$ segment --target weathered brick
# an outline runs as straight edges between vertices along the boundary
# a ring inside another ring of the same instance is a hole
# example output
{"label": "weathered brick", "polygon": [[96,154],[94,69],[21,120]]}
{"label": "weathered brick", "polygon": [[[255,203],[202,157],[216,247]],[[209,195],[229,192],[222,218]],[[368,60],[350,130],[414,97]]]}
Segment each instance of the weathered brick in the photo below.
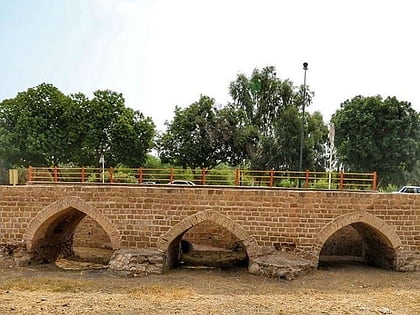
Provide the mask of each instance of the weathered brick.
{"label": "weathered brick", "polygon": [[[194,226],[200,226],[204,222],[208,222],[200,237],[208,233],[219,235],[219,240],[225,238],[229,243],[235,238],[241,241],[251,238],[255,244],[270,246],[285,239],[292,240],[300,248],[307,248],[309,243],[317,252],[333,233],[348,225],[360,223],[370,227],[395,248],[401,247],[420,252],[419,236],[420,196],[370,193],[344,192],[270,190],[262,189],[240,189],[201,187],[197,189],[161,187],[83,186],[42,185],[32,186],[0,186],[0,243],[25,242],[29,248],[45,233],[53,217],[58,217],[65,211],[71,213],[82,212],[90,218],[91,240],[108,242],[113,249],[142,246],[165,248],[166,244],[178,237]],[[217,225],[219,229],[213,229],[211,225]],[[83,229],[83,220],[78,228]],[[87,238],[88,234],[83,234]]]}

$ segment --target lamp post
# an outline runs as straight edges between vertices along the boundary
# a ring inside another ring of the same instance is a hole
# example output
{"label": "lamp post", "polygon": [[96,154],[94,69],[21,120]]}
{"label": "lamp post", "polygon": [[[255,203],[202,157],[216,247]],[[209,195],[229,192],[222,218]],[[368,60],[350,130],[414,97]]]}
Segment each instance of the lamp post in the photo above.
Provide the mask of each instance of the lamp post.
{"label": "lamp post", "polygon": [[328,170],[329,174],[328,185],[328,189],[331,189],[332,176],[333,164],[334,144],[335,132],[335,128],[334,123],[330,122],[329,127],[329,144],[328,148],[329,152],[329,161]]}
{"label": "lamp post", "polygon": [[303,94],[303,103],[302,110],[301,129],[301,138],[300,145],[299,164],[299,171],[302,171],[303,157],[303,151],[304,133],[305,115],[306,95],[306,72],[308,69],[308,63],[304,61],[303,65],[304,75]]}
{"label": "lamp post", "polygon": [[101,153],[99,161],[100,165],[101,163],[102,169],[102,183],[106,182],[105,181],[105,167],[104,169],[105,162],[104,153]]}

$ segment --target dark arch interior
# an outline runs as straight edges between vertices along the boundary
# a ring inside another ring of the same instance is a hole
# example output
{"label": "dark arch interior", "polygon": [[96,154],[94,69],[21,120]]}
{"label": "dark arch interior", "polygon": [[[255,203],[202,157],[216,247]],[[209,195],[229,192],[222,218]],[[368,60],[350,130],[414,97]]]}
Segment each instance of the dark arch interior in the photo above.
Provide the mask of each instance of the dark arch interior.
{"label": "dark arch interior", "polygon": [[204,221],[185,231],[171,242],[167,254],[167,267],[171,269],[179,267],[206,267],[225,268],[242,267],[248,265],[248,257],[245,249],[242,243],[238,240],[236,236],[226,229],[210,221]]}
{"label": "dark arch interior", "polygon": [[396,265],[396,254],[389,241],[384,235],[370,225],[361,222],[348,225],[340,229],[330,236],[323,246],[320,253],[319,262],[320,267],[327,266],[339,263],[360,263],[374,266],[386,269],[395,269]]}
{"label": "dark arch interior", "polygon": [[[85,229],[81,228],[85,221],[94,221],[84,213],[74,208],[70,207],[58,213],[46,220],[35,234],[32,246],[32,261],[36,263],[50,263],[56,261],[58,257],[78,259],[80,260],[91,261],[93,257],[101,262],[107,258],[103,257],[96,257],[92,255],[85,255],[86,251],[83,252],[84,258],[79,256],[78,248],[74,246],[82,240],[84,232],[91,236],[93,229],[91,224]],[[106,242],[110,244],[109,238],[104,230],[100,228],[106,236]],[[99,226],[98,222],[94,222],[94,225]]]}
{"label": "dark arch interior", "polygon": [[73,250],[77,257],[78,257],[85,261],[89,261],[104,264],[108,264],[113,253],[111,241],[108,235],[101,225],[89,216],[85,216],[76,227],[73,238]]}

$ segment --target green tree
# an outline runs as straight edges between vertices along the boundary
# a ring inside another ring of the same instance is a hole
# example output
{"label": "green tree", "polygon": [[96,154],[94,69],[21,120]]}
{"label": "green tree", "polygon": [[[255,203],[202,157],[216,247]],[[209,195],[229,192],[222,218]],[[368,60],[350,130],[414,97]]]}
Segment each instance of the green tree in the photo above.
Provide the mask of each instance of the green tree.
{"label": "green tree", "polygon": [[5,100],[0,103],[0,166],[6,168],[13,166],[48,166],[69,163],[92,166],[97,165],[100,156],[103,152],[106,157],[107,165],[112,166],[121,163],[131,166],[138,166],[145,162],[147,152],[153,147],[154,125],[150,118],[144,118],[141,113],[125,107],[122,95],[111,91],[98,91],[94,93],[94,97],[91,101],[84,95],[80,93],[69,96],[65,95],[52,85],[44,83],[36,87],[20,93],[14,98]]}
{"label": "green tree", "polygon": [[326,159],[325,144],[327,143],[328,133],[328,126],[324,123],[322,115],[319,111],[315,111],[315,112],[306,116],[307,120],[307,133],[304,139],[304,161],[303,165],[306,165],[308,169],[320,171],[325,170],[326,164]]}
{"label": "green tree", "polygon": [[[299,166],[299,159],[301,135],[302,124],[301,123],[301,115],[296,107],[291,106],[285,109],[273,124],[273,130],[271,136],[260,135],[260,141],[261,151],[259,159],[254,161],[254,168],[263,169],[292,170],[297,170]],[[312,114],[308,113],[305,114],[306,122],[306,134],[303,144],[303,164],[306,169],[315,170],[321,170],[325,169],[325,159],[326,159],[324,147],[328,131],[321,114],[318,111]]]}
{"label": "green tree", "polygon": [[239,114],[231,108],[227,108],[218,109],[215,105],[215,100],[207,96],[201,96],[199,100],[184,109],[176,106],[174,118],[172,122],[166,122],[167,130],[159,137],[158,144],[159,155],[163,163],[169,163],[187,168],[213,168],[219,164],[224,162],[234,164],[239,163],[245,158],[242,149],[244,140],[247,136],[241,129]]}
{"label": "green tree", "polygon": [[8,167],[13,166],[24,166],[33,165],[37,166],[56,165],[60,163],[68,163],[71,159],[71,151],[77,144],[80,139],[80,131],[75,123],[77,120],[75,108],[70,106],[71,100],[51,84],[43,84],[20,93],[13,99],[4,100],[0,105],[0,155],[3,162]]}
{"label": "green tree", "polygon": [[417,160],[416,164],[412,170],[404,172],[404,181],[403,179],[404,184],[411,185],[420,185],[420,156]]}
{"label": "green tree", "polygon": [[[300,144],[300,135],[302,128],[300,109],[303,103],[303,87],[299,88],[294,87],[292,82],[288,80],[283,81],[278,78],[274,67],[267,67],[261,70],[255,69],[250,78],[242,74],[238,75],[237,79],[230,84],[230,94],[234,102],[232,106],[238,111],[243,113],[244,121],[244,126],[253,132],[253,136],[248,138],[253,141],[246,146],[251,168],[258,169],[298,169]],[[327,129],[319,113],[312,115],[306,113],[304,128],[305,134],[303,167],[310,169],[319,168],[324,155],[322,145],[326,140]],[[307,105],[311,102],[312,94],[306,87]]]}
{"label": "green tree", "polygon": [[112,142],[110,150],[114,161],[125,164],[131,167],[137,167],[144,164],[147,158],[147,154],[154,146],[155,126],[150,118],[146,118],[138,111],[127,108],[124,113],[118,119],[110,133]]}
{"label": "green tree", "polygon": [[157,157],[151,154],[147,154],[147,156],[145,162],[143,166],[146,168],[152,168],[157,169],[162,168],[167,166],[163,166],[160,159]]}
{"label": "green tree", "polygon": [[419,114],[412,108],[410,103],[397,100],[394,96],[384,99],[380,96],[367,97],[357,96],[352,99],[345,101],[332,117],[336,131],[335,142],[339,159],[350,171],[367,172],[377,171],[380,186],[390,184],[401,184],[404,179],[403,172],[412,172],[420,155],[420,121]]}
{"label": "green tree", "polygon": [[105,159],[107,166],[114,166],[120,163],[131,167],[135,167],[141,165],[145,162],[147,154],[153,146],[153,140],[155,133],[155,127],[152,121],[149,117],[144,117],[142,113],[125,107],[125,101],[122,94],[108,90],[99,90],[94,92],[94,96],[85,107],[83,98],[78,98],[79,103],[83,103],[82,112],[86,120],[83,124],[87,128],[81,150],[83,154],[80,158],[79,163],[86,165],[97,165],[100,155],[104,154]]}
{"label": "green tree", "polygon": [[265,135],[269,135],[273,128],[273,124],[279,117],[284,109],[289,106],[295,106],[299,104],[298,95],[295,90],[291,81],[287,80],[283,81],[276,77],[276,72],[274,67],[266,67],[261,70],[255,69],[249,79],[243,74],[239,74],[236,80],[230,83],[230,94],[237,109],[242,110],[245,114],[247,124],[257,127],[260,132]]}
{"label": "green tree", "polygon": [[71,156],[70,160],[73,164],[80,165],[96,165],[94,164],[87,163],[91,157],[91,152],[90,148],[86,146],[87,137],[90,129],[90,124],[89,109],[91,105],[90,101],[87,96],[82,93],[76,93],[69,96],[71,101],[68,107],[72,108],[73,118],[68,117],[69,120],[74,122],[74,126],[76,127],[75,133],[75,137],[77,140],[75,145],[68,149],[69,153]]}

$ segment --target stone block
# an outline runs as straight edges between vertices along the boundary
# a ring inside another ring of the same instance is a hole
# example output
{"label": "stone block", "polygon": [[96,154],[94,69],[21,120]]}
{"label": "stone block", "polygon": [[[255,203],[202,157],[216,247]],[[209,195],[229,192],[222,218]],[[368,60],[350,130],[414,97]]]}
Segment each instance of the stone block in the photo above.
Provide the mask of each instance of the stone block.
{"label": "stone block", "polygon": [[164,270],[165,256],[164,252],[157,249],[149,248],[145,248],[141,249],[122,249],[115,251],[109,263],[109,269],[121,275],[133,277],[140,276],[145,276],[149,274],[162,274]]}
{"label": "stone block", "polygon": [[271,253],[251,260],[248,267],[248,271],[253,274],[260,275],[267,277],[289,280],[291,280],[305,275],[316,269],[317,265],[316,262],[299,257],[299,256],[288,253],[279,252],[277,253]]}

